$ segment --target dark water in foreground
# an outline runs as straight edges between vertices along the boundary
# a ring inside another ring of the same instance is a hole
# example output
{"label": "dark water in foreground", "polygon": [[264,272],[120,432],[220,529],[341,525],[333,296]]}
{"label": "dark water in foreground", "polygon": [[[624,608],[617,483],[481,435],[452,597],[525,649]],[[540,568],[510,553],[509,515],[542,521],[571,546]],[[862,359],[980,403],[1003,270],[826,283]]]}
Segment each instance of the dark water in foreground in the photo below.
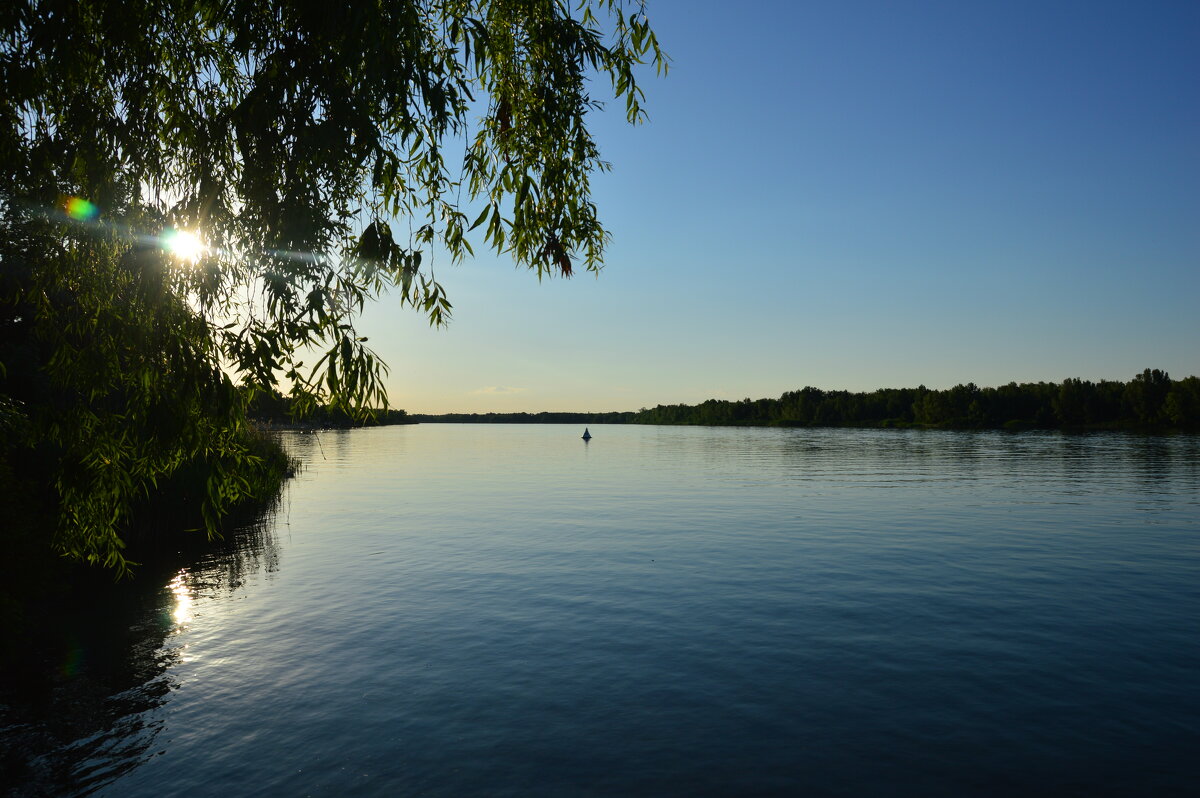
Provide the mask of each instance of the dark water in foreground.
{"label": "dark water in foreground", "polygon": [[275,521],[241,536],[238,545],[60,620],[60,658],[49,673],[8,674],[0,734],[16,795],[85,794],[124,796],[379,795],[1186,795],[1200,785],[1200,438],[897,431],[601,427],[586,447],[571,427],[426,425],[291,436],[287,442],[308,463]]}

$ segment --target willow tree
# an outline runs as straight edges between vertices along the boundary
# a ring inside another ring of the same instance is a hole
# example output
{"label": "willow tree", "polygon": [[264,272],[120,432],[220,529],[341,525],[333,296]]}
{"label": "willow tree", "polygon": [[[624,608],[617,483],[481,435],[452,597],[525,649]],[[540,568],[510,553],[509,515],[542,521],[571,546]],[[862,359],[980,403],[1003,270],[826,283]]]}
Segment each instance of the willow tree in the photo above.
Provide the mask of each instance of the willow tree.
{"label": "willow tree", "polygon": [[354,327],[363,304],[383,293],[443,324],[451,305],[429,268],[431,251],[459,260],[483,244],[544,276],[600,269],[607,237],[590,194],[590,176],[608,168],[586,123],[602,103],[591,94],[595,83],[636,123],[643,115],[636,73],[642,63],[667,68],[642,4],[606,0],[392,0],[343,4],[317,0],[9,0],[0,10],[0,399],[6,436],[0,447],[9,467],[30,460],[45,462],[60,513],[55,546],[69,556],[124,568],[120,529],[136,499],[181,470],[202,463],[209,530],[229,505],[249,493],[257,459],[245,440],[245,402],[254,391],[286,387],[300,408],[323,402],[355,412],[386,405],[383,364]]}

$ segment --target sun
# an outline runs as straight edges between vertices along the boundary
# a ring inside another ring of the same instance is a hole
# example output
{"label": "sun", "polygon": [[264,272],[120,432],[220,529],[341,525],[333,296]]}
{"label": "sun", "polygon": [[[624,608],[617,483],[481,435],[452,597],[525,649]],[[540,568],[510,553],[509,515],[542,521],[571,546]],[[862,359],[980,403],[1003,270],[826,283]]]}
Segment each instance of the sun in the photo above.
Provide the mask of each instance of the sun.
{"label": "sun", "polygon": [[205,252],[207,248],[195,233],[179,230],[169,230],[162,237],[165,247],[179,260],[191,263],[195,263]]}

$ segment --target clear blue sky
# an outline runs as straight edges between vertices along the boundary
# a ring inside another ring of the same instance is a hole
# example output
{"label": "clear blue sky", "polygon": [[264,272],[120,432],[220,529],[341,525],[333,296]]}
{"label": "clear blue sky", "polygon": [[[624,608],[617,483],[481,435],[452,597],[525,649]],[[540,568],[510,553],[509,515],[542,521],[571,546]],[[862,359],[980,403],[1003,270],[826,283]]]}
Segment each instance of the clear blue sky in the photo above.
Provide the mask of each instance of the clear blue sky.
{"label": "clear blue sky", "polygon": [[392,369],[389,385],[393,405],[414,412],[550,410],[627,410],[664,403],[770,396],[807,385],[847,390],[1062,379],[1127,379],[1145,367],[1166,368],[1175,378],[1200,373],[1200,2],[886,2],[726,2],[650,0],[650,19],[673,62],[667,79],[645,75],[650,123],[629,128],[619,107],[593,120],[604,155],[616,167],[597,181],[600,214],[615,236],[602,275],[542,281],[495,256],[435,268],[456,308],[449,329],[436,330],[386,297],[368,311],[361,325]]}

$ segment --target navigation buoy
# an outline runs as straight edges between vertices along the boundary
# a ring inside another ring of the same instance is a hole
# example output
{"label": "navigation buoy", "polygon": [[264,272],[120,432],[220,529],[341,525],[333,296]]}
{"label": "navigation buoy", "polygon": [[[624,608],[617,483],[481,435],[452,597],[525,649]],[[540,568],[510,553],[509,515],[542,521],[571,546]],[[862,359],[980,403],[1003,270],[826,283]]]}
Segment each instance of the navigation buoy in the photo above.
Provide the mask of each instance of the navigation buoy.
{"label": "navigation buoy", "polygon": [[583,441],[589,441],[592,437],[590,433],[586,427],[585,426],[585,431],[582,437]]}

